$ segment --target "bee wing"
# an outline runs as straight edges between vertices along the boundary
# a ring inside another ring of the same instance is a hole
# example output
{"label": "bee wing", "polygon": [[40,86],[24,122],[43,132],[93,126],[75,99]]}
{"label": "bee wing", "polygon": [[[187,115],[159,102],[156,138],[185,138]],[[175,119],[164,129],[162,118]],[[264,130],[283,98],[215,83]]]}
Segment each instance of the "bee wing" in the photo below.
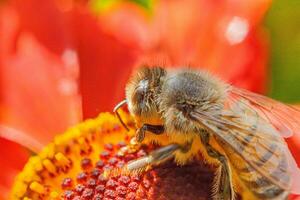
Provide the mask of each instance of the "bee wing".
{"label": "bee wing", "polygon": [[261,95],[242,89],[234,87],[230,87],[228,95],[229,94],[228,98],[231,103],[239,102],[240,101],[244,101],[248,107],[254,110],[262,117],[267,121],[272,124],[283,137],[289,137],[296,133],[300,133],[300,110],[296,108],[282,103]]}
{"label": "bee wing", "polygon": [[274,184],[285,190],[300,194],[300,171],[286,144],[276,126],[269,122],[270,113],[262,118],[261,113],[266,114],[266,110],[262,111],[251,105],[252,101],[242,96],[239,98],[228,98],[224,112],[217,114],[197,110],[190,113],[191,119],[210,130],[219,140],[226,144],[224,147],[228,146],[230,149],[223,148],[229,155],[232,150],[236,153],[251,167]]}

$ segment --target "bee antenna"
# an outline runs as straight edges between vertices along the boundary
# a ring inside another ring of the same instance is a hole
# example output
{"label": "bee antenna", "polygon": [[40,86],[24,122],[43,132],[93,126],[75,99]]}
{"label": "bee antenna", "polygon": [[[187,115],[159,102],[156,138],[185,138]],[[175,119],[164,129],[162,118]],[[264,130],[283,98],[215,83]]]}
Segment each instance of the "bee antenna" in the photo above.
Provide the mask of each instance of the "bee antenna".
{"label": "bee antenna", "polygon": [[127,125],[125,124],[120,115],[118,111],[120,108],[126,104],[127,104],[127,100],[126,99],[124,100],[119,103],[114,107],[113,112],[115,113],[123,127],[128,131],[129,131],[129,129]]}

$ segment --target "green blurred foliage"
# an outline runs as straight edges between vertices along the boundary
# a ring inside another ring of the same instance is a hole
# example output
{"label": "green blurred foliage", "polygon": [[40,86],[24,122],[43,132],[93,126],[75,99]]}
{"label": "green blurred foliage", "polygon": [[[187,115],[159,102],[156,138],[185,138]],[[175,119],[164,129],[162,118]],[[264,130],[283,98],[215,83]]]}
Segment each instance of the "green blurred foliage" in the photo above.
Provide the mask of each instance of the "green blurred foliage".
{"label": "green blurred foliage", "polygon": [[96,13],[107,10],[108,9],[121,2],[131,2],[137,4],[142,7],[146,9],[144,10],[150,11],[152,10],[153,0],[91,0],[91,6],[92,10],[96,12]]}
{"label": "green blurred foliage", "polygon": [[148,10],[151,10],[152,8],[152,4],[153,4],[152,0],[131,0],[131,1],[136,3]]}
{"label": "green blurred foliage", "polygon": [[119,2],[119,0],[92,0],[90,4],[93,11],[97,12],[97,13],[107,9]]}
{"label": "green blurred foliage", "polygon": [[270,96],[276,99],[286,102],[300,102],[300,0],[274,0],[266,19],[266,25],[269,31],[271,38],[271,58],[270,62],[271,68],[271,81]]}

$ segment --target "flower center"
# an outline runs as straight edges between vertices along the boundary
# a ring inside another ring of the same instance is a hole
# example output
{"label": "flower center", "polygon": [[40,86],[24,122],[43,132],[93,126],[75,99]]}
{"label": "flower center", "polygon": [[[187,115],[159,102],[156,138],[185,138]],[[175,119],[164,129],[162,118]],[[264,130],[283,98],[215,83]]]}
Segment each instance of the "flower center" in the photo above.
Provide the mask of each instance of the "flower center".
{"label": "flower center", "polygon": [[81,167],[81,171],[77,175],[75,181],[71,178],[64,178],[61,185],[62,189],[64,189],[63,195],[64,199],[88,199],[99,200],[104,198],[109,199],[129,199],[144,198],[149,199],[147,190],[149,190],[155,179],[155,174],[151,173],[139,176],[119,176],[107,179],[103,176],[102,172],[107,169],[118,168],[122,167],[127,161],[137,158],[146,154],[146,152],[142,149],[134,153],[118,154],[118,151],[125,143],[120,143],[115,145],[109,144],[105,144],[105,150],[100,153],[99,158],[100,158],[97,162],[93,163],[91,159],[87,158],[83,158],[80,163]]}
{"label": "flower center", "polygon": [[[41,153],[31,158],[26,165],[23,170],[17,177],[11,193],[11,199],[22,199],[26,200],[43,199],[90,200],[107,199],[116,199],[120,200],[125,199],[176,199],[179,191],[181,196],[186,196],[181,199],[192,199],[201,196],[208,197],[210,189],[210,183],[212,179],[212,172],[201,165],[197,164],[179,167],[170,162],[159,168],[140,175],[121,176],[105,179],[103,175],[104,170],[116,168],[120,168],[129,161],[145,155],[152,150],[151,147],[142,146],[134,151],[121,151],[128,143],[130,137],[134,131],[127,133],[112,114],[104,113],[95,119],[89,120],[70,129],[65,133],[59,136],[51,143],[46,146]],[[129,116],[123,113],[122,119],[127,119],[128,123],[132,122]]]}

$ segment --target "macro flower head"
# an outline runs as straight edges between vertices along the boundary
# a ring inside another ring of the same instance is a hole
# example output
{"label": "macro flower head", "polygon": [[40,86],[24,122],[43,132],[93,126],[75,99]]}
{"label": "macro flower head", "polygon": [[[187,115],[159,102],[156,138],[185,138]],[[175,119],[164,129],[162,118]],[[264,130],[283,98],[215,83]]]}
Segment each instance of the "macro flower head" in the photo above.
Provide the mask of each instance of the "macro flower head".
{"label": "macro flower head", "polygon": [[[186,199],[192,199],[194,194],[209,195],[206,183],[212,181],[211,171],[202,167],[189,166],[192,172],[186,175],[187,168],[180,169],[171,164],[162,169],[156,169],[149,174],[142,174],[141,178],[124,176],[101,181],[101,173],[104,168],[120,166],[130,160],[142,156],[151,150],[145,147],[123,157],[118,157],[117,151],[129,142],[129,136],[112,115],[98,113],[111,111],[118,102],[124,98],[124,87],[133,69],[142,64],[161,65],[172,67],[188,66],[206,69],[218,75],[231,84],[261,93],[266,92],[268,52],[268,40],[261,22],[271,2],[267,0],[259,1],[217,1],[193,0],[181,1],[177,0],[143,1],[104,1],[46,0],[42,2],[37,0],[8,0],[0,3],[0,134],[1,171],[6,172],[0,175],[0,194],[7,199],[9,191],[12,199],[34,199],[42,197],[72,199],[84,196],[88,199],[106,197],[112,199],[131,199],[130,195],[148,199],[159,199],[157,194],[165,195],[160,199],[174,199],[167,185],[174,181],[174,177],[180,177],[177,188],[182,188],[181,192],[186,191]],[[204,171],[191,183],[191,177],[195,176],[197,170]],[[300,145],[293,140],[290,143],[296,151]],[[39,153],[28,160],[30,152]],[[199,184],[204,190],[195,190]],[[75,125],[87,119],[83,124]],[[66,131],[71,126],[75,127]]]}
{"label": "macro flower head", "polygon": [[[178,167],[174,164],[170,163],[166,164],[160,169],[154,169],[148,173],[136,174],[127,174],[105,178],[103,171],[115,168],[121,168],[129,161],[144,156],[151,151],[151,147],[144,146],[123,153],[122,149],[124,149],[128,143],[128,139],[134,132],[127,132],[113,115],[106,113],[102,113],[95,119],[88,120],[70,129],[61,136],[57,136],[53,143],[48,144],[38,156],[31,157],[22,172],[18,175],[14,184],[10,198],[13,199],[36,199],[40,198],[49,199],[120,199],[176,199],[179,194],[185,199],[194,199],[200,196],[204,199],[209,197],[209,186],[204,182],[211,182],[213,178],[213,171],[198,164],[191,164],[184,168]],[[127,119],[127,123],[131,123],[129,115],[123,115],[123,119]],[[168,185],[173,182],[172,186]],[[201,185],[202,189],[198,190]]]}

